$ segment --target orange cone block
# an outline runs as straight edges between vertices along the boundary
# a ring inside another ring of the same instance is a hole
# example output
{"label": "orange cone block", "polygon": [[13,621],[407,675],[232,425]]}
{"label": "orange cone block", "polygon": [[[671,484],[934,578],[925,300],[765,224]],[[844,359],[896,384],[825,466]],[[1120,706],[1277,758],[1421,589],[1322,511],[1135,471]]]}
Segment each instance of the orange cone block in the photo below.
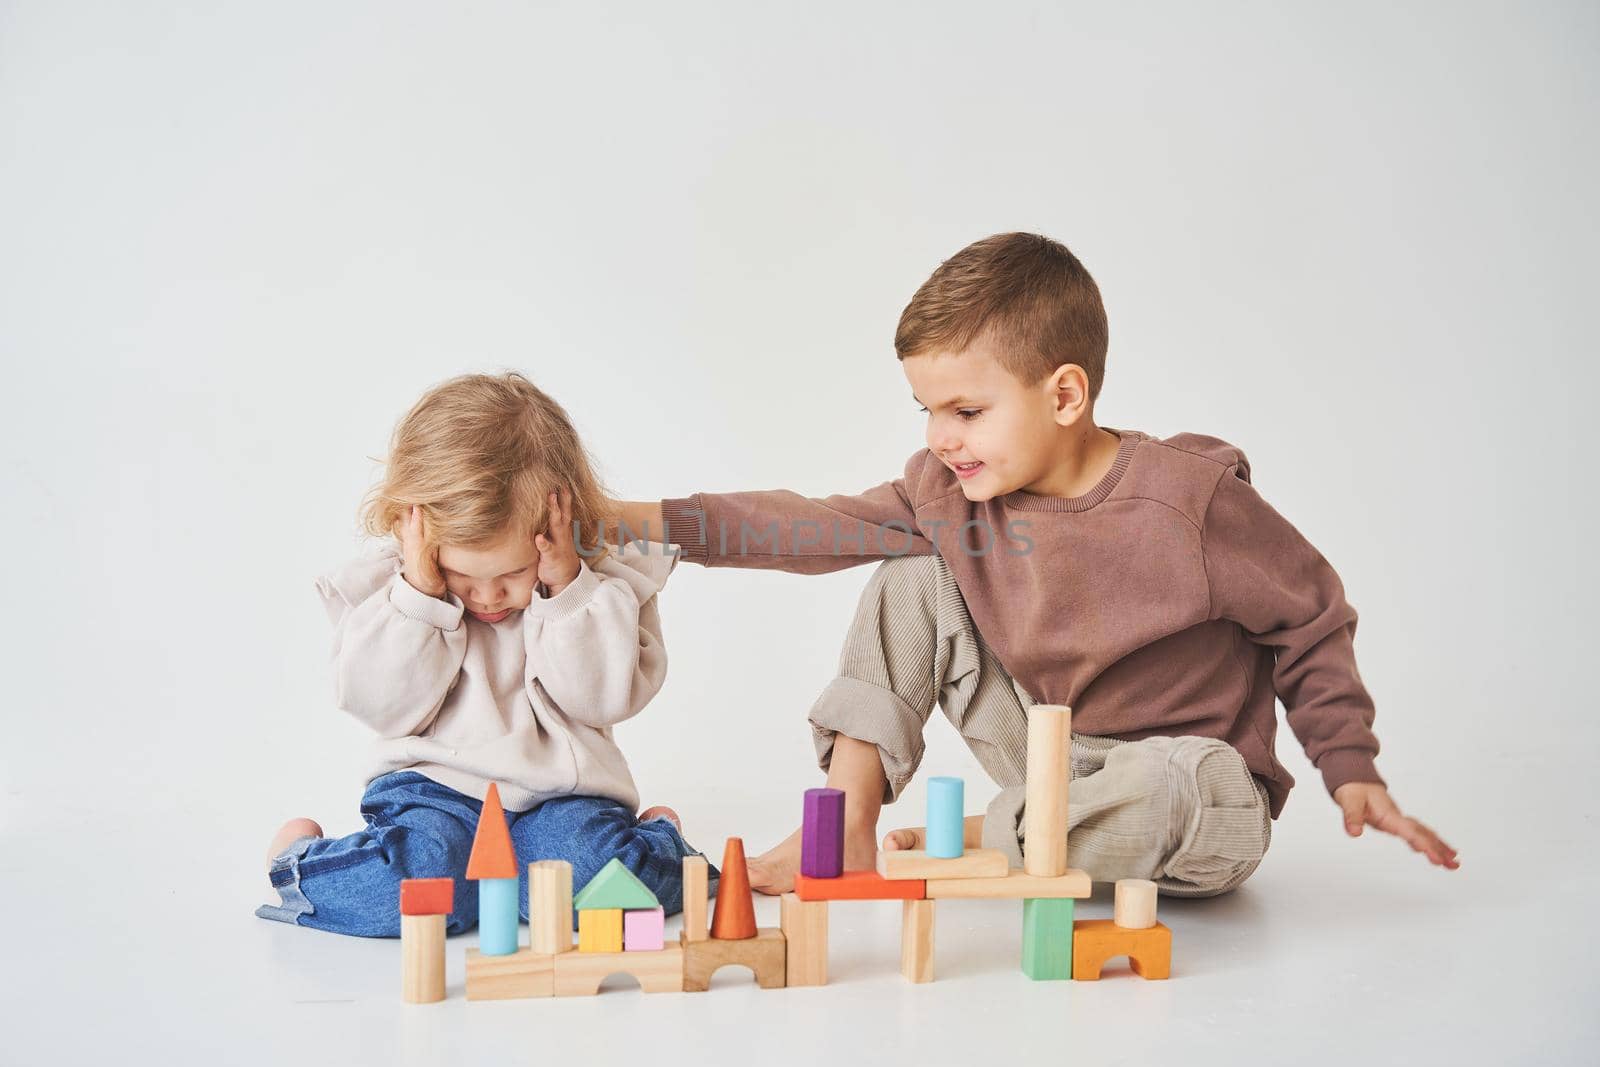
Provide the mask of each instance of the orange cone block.
{"label": "orange cone block", "polygon": [[734,940],[751,939],[757,935],[752,896],[742,839],[738,837],[729,837],[726,844],[710,935],[713,939]]}

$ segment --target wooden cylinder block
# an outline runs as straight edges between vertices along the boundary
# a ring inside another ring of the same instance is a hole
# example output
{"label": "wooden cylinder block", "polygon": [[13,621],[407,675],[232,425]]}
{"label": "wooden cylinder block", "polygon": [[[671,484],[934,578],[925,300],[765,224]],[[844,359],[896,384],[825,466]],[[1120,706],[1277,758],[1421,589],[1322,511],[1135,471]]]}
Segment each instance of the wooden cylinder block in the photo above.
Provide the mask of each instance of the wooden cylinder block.
{"label": "wooden cylinder block", "polygon": [[1146,929],[1154,926],[1157,920],[1157,887],[1153,881],[1141,879],[1122,879],[1115,882],[1114,899],[1114,926],[1127,929]]}
{"label": "wooden cylinder block", "polygon": [[1067,871],[1068,796],[1070,776],[1070,708],[1056,705],[1034,705],[1028,709],[1028,744],[1027,748],[1024,855],[1024,868],[1027,874],[1044,877],[1058,877]]}

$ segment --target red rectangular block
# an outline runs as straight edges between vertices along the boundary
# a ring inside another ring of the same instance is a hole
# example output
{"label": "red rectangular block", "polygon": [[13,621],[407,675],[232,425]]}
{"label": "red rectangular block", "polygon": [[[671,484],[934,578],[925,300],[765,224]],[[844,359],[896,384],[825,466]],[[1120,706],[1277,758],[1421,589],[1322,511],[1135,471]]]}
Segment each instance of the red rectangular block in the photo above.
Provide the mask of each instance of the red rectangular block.
{"label": "red rectangular block", "polygon": [[814,878],[801,874],[796,874],[795,893],[798,898],[805,901],[840,900],[914,900],[925,899],[926,879],[885,879],[873,870],[848,870],[834,878]]}
{"label": "red rectangular block", "polygon": [[403,879],[400,888],[400,911],[402,915],[449,915],[453,909],[454,880],[450,878],[430,878],[426,879]]}

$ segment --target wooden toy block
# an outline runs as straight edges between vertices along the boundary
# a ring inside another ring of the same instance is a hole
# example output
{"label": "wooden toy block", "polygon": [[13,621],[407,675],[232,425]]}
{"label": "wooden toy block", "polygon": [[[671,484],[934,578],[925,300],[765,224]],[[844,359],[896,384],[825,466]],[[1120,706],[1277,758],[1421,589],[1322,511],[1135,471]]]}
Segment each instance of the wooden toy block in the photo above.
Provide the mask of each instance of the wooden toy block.
{"label": "wooden toy block", "polygon": [[575,897],[573,905],[579,911],[590,909],[645,909],[657,907],[660,903],[653,893],[615,856],[604,866]]}
{"label": "wooden toy block", "polygon": [[1013,868],[1002,878],[927,879],[925,896],[930,899],[962,898],[968,899],[1086,898],[1091,895],[1091,880],[1084,871],[1069,868],[1062,876],[1042,877],[1031,875],[1019,868]]}
{"label": "wooden toy block", "polygon": [[618,953],[624,951],[623,930],[623,912],[621,908],[583,910],[578,913],[579,928],[578,951],[582,953]]}
{"label": "wooden toy block", "polygon": [[1021,967],[1023,973],[1033,980],[1063,980],[1073,977],[1074,910],[1075,902],[1071,897],[1045,899],[1025,899]]}
{"label": "wooden toy block", "polygon": [[572,950],[572,921],[573,901],[571,864],[561,860],[541,860],[529,864],[529,946],[533,953],[551,955]]}
{"label": "wooden toy block", "polygon": [[525,949],[507,956],[486,956],[469,947],[466,957],[466,999],[471,1000],[495,1000],[550,997],[554,995],[554,956]]}
{"label": "wooden toy block", "polygon": [[518,878],[518,870],[507,821],[496,783],[490,783],[486,792],[468,861],[465,877],[474,880]]}
{"label": "wooden toy block", "polygon": [[724,965],[743,965],[752,971],[759,987],[764,989],[783,988],[786,984],[786,937],[779,929],[759,928],[755,937],[736,940],[709,939],[696,941],[684,941],[683,986],[684,991],[707,991],[713,974]]}
{"label": "wooden toy block", "polygon": [[793,892],[782,895],[780,905],[780,927],[786,939],[786,985],[790,987],[827,985],[828,955],[828,903],[824,901],[803,901]]}
{"label": "wooden toy block", "polygon": [[902,922],[901,969],[905,978],[914,983],[932,982],[934,975],[934,900],[904,900]]}
{"label": "wooden toy block", "polygon": [[682,937],[688,941],[704,940],[708,937],[707,916],[708,892],[708,862],[704,856],[686,856],[683,861],[683,886]]}
{"label": "wooden toy block", "polygon": [[623,913],[623,949],[628,952],[649,951],[659,951],[664,948],[664,909],[658,906],[652,909],[630,909]]}
{"label": "wooden toy block", "polygon": [[835,877],[842,873],[845,811],[845,794],[841,789],[817,788],[805,790],[803,806],[801,871],[809,877],[824,878]]}
{"label": "wooden toy block", "polygon": [[739,836],[727,838],[718,892],[710,932],[713,939],[736,940],[756,937],[757,933],[753,904],[742,840]]}
{"label": "wooden toy block", "polygon": [[930,778],[927,783],[926,822],[925,834],[927,855],[950,860],[962,856],[964,851],[964,784],[961,778],[940,776]]}
{"label": "wooden toy block", "polygon": [[1113,922],[1116,926],[1127,929],[1144,929],[1154,926],[1157,920],[1157,887],[1153,881],[1141,879],[1123,879],[1115,881]]}
{"label": "wooden toy block", "polygon": [[1028,874],[1047,877],[1062,875],[1067,869],[1068,798],[1070,775],[1070,708],[1056,705],[1034,705],[1028,709],[1028,731],[1024,827],[1024,868]]}
{"label": "wooden toy block", "polygon": [[517,951],[519,946],[520,900],[519,878],[510,877],[480,880],[478,886],[479,921],[478,926],[478,948],[484,955],[508,955]]}
{"label": "wooden toy block", "polygon": [[408,1003],[430,1003],[445,999],[445,958],[446,914],[401,914],[402,989],[403,1000]]}
{"label": "wooden toy block", "polygon": [[658,952],[625,952],[603,953],[571,952],[553,956],[555,972],[554,991],[556,997],[596,995],[601,984],[610,974],[625,973],[635,976],[644,992],[680,992],[684,989],[683,948],[678,944],[669,944]]}
{"label": "wooden toy block", "polygon": [[969,850],[957,858],[934,857],[924,850],[892,850],[879,852],[877,862],[877,873],[888,880],[921,879],[1004,879],[1009,871],[1008,860],[1001,850]]}
{"label": "wooden toy block", "polygon": [[874,870],[846,870],[838,878],[824,879],[811,879],[802,874],[796,876],[794,893],[803,901],[899,899],[923,899],[925,895],[925,879],[885,879]]}
{"label": "wooden toy block", "polygon": [[448,915],[453,910],[454,894],[454,878],[429,878],[425,879],[402,879],[400,886],[400,911],[402,915]]}
{"label": "wooden toy block", "polygon": [[1151,928],[1128,929],[1117,926],[1113,919],[1078,920],[1074,927],[1072,941],[1072,977],[1076,980],[1090,981],[1098,980],[1106,960],[1124,955],[1128,956],[1132,972],[1150,980],[1167,979],[1170,975],[1172,938],[1170,929],[1158,920]]}

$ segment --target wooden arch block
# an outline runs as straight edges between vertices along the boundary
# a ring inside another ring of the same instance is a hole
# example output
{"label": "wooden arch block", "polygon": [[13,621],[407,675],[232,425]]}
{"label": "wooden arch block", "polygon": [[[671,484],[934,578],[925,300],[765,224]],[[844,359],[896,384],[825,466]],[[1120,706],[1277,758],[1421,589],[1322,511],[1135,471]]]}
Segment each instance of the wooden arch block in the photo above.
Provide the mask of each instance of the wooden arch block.
{"label": "wooden arch block", "polygon": [[1151,980],[1167,979],[1170,974],[1172,938],[1170,928],[1159,922],[1144,929],[1129,929],[1116,926],[1112,919],[1078,920],[1074,925],[1072,977],[1076,980],[1098,980],[1103,966],[1107,960],[1124,955],[1128,956],[1134,973]]}

